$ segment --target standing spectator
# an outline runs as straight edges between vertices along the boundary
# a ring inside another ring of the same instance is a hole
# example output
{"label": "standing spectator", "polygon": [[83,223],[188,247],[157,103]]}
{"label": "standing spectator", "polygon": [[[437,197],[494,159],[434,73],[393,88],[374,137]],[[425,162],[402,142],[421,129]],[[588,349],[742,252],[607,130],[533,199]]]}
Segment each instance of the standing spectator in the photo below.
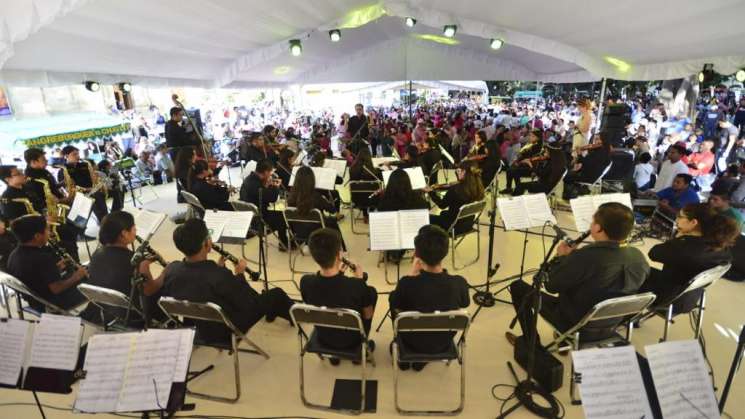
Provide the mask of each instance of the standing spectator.
{"label": "standing spectator", "polygon": [[155,170],[161,173],[161,176],[159,176],[155,179],[155,183],[158,184],[162,183],[162,175],[165,174],[167,183],[169,183],[173,180],[175,172],[174,169],[174,164],[170,156],[167,152],[167,148],[164,144],[160,144],[157,149],[157,153],[155,157]]}
{"label": "standing spectator", "polygon": [[671,187],[675,177],[680,174],[688,174],[688,167],[681,159],[686,152],[685,148],[679,145],[674,145],[668,148],[667,159],[662,164],[661,168],[653,189],[654,192],[658,192],[666,188]]}

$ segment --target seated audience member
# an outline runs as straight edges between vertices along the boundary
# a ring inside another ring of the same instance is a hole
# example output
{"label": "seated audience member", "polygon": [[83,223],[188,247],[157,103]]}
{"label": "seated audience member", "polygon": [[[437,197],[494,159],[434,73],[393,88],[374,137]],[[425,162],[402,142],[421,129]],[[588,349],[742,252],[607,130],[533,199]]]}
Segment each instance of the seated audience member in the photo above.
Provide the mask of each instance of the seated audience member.
{"label": "seated audience member", "polygon": [[211,173],[206,160],[197,160],[194,164],[191,178],[189,179],[187,187],[188,191],[195,195],[206,209],[215,209],[228,211],[232,211],[232,207],[229,202],[230,192],[228,188],[224,186],[210,181]]}
{"label": "seated audience member", "polygon": [[[463,206],[483,199],[485,194],[484,187],[481,182],[480,174],[480,170],[474,162],[465,161],[461,163],[456,171],[456,175],[458,179],[458,183],[448,188],[443,198],[434,191],[430,191],[429,195],[432,200],[442,211],[437,215],[430,215],[430,223],[436,225],[447,231],[452,226],[456,219],[460,210]],[[457,233],[463,232],[470,228],[470,224],[461,220],[456,228]]]}
{"label": "seated audience member", "polygon": [[680,174],[675,177],[671,187],[661,190],[656,194],[659,201],[658,205],[660,209],[669,215],[677,213],[683,207],[689,204],[699,202],[698,193],[690,187],[692,179],[691,175],[687,174]]}
{"label": "seated audience member", "polygon": [[733,164],[728,166],[724,172],[713,182],[711,186],[712,190],[715,189],[719,189],[731,191],[733,193],[740,183],[739,174],[739,165]]}
{"label": "seated audience member", "polygon": [[711,190],[709,197],[709,205],[715,210],[723,215],[732,219],[737,223],[738,228],[742,230],[745,223],[745,219],[741,212],[731,206],[731,189],[727,189],[725,184]]}
{"label": "seated audience member", "polygon": [[[288,196],[287,201],[288,206],[297,208],[299,216],[309,216],[312,210],[319,210],[323,216],[324,211],[329,213],[336,214],[336,209],[330,200],[315,188],[315,178],[314,173],[310,167],[301,166],[296,173],[293,186]],[[324,224],[328,227],[338,232],[341,239],[341,231],[335,216],[324,216]],[[342,247],[345,252],[347,250],[342,237]],[[305,232],[301,232],[306,237],[310,237]]]}
{"label": "seated audience member", "polygon": [[[88,300],[75,288],[87,274],[86,268],[81,267],[63,278],[62,270],[65,265],[47,245],[49,240],[50,234],[46,219],[39,215],[24,215],[14,220],[11,224],[11,229],[19,244],[10,254],[7,265],[7,272],[21,281],[41,298],[63,309],[71,309],[81,305]],[[38,311],[44,311],[44,306],[36,301],[28,299],[30,306]]]}
{"label": "seated audience member", "polygon": [[700,150],[691,154],[687,160],[687,165],[689,168],[689,174],[694,177],[706,175],[710,173],[714,165],[715,160],[715,156],[712,150],[714,146],[714,139],[708,138],[703,141],[700,145]]}
{"label": "seated audience member", "polygon": [[[198,303],[212,302],[220,306],[237,329],[245,333],[264,316],[269,323],[278,316],[291,322],[289,312],[292,302],[283,290],[276,288],[258,294],[246,281],[244,274],[247,262],[243,259],[236,264],[232,272],[224,266],[225,261],[222,257],[217,263],[207,258],[212,249],[212,242],[204,221],[197,219],[189,219],[173,231],[173,243],[185,256],[184,260],[170,263],[164,272],[164,277],[162,294],[178,299]],[[209,342],[217,341],[222,342],[228,339],[230,335],[228,329],[218,323],[203,321],[196,321],[197,332],[201,338]]]}
{"label": "seated audience member", "polygon": [[[649,271],[649,266],[644,256],[638,248],[623,245],[634,227],[634,216],[629,208],[619,203],[606,203],[601,205],[594,214],[589,233],[595,242],[580,248],[562,242],[557,249],[555,263],[552,267],[545,285],[547,291],[555,295],[543,294],[540,315],[560,330],[567,330],[581,320],[594,305],[606,299],[635,294],[646,279]],[[510,288],[514,308],[524,336],[529,336],[533,329],[536,314],[531,309],[533,286],[521,280],[511,283]],[[505,336],[513,346],[517,337],[508,331]],[[603,338],[610,330],[599,330],[593,338]]]}
{"label": "seated audience member", "polygon": [[282,211],[270,210],[269,205],[277,201],[279,197],[279,189],[281,185],[281,180],[271,178],[274,171],[274,166],[270,160],[265,159],[257,162],[256,169],[245,178],[241,186],[240,193],[240,198],[242,201],[254,204],[261,213],[263,222],[269,226],[272,230],[276,231],[280,242],[280,250],[286,250],[288,243],[286,231],[286,225]]}
{"label": "seated audience member", "polygon": [[[648,254],[651,260],[663,264],[662,270],[653,269],[640,291],[645,292],[650,291],[656,293],[658,302],[666,301],[683,291],[694,277],[701,272],[719,265],[728,263],[731,259],[730,248],[734,243],[739,231],[734,220],[716,212],[705,203],[687,205],[679,213],[676,220],[677,236],[672,239],[651,248]],[[687,312],[697,303],[702,291],[700,290],[685,295],[679,299],[674,308],[675,312]]]}
{"label": "seated audience member", "polygon": [[[392,319],[401,312],[416,311],[427,313],[442,311],[455,310],[468,307],[470,303],[467,282],[462,276],[449,274],[442,266],[442,260],[448,255],[449,235],[441,228],[434,225],[426,225],[421,228],[415,238],[415,255],[410,274],[401,278],[396,287],[389,297]],[[409,347],[416,352],[429,353],[437,353],[445,351],[451,344],[454,334],[450,332],[418,332],[409,334],[402,333],[400,344]],[[414,370],[419,371],[424,368],[425,363],[413,363]],[[398,368],[405,370],[413,366],[407,363],[400,363]]]}
{"label": "seated audience member", "polygon": [[[129,297],[131,296],[133,271],[132,262],[134,253],[129,247],[135,242],[137,233],[134,218],[130,213],[122,211],[115,211],[104,217],[99,232],[99,241],[101,245],[92,255],[88,268],[90,280],[86,282],[93,285],[118,291]],[[141,289],[144,296],[145,307],[141,307],[139,294],[135,293],[132,302],[136,309],[157,315],[162,312],[157,306],[158,293],[163,285],[163,275],[154,278],[149,267],[154,261],[150,259],[144,259],[138,264],[137,272],[145,278]],[[117,317],[123,320],[127,310],[110,306],[103,306],[105,322]],[[136,317],[134,310],[129,318],[136,321]]]}
{"label": "seated audience member", "polygon": [[[341,238],[338,232],[328,228],[317,230],[311,234],[308,245],[313,259],[319,266],[320,270],[315,274],[304,275],[301,279],[300,286],[303,301],[309,304],[331,308],[345,308],[357,311],[362,319],[365,332],[369,335],[377,298],[376,289],[367,285],[364,271],[360,263],[351,268],[353,277],[346,276],[342,262],[343,252]],[[352,348],[360,344],[360,336],[358,332],[319,328],[318,333],[319,340],[325,345],[333,348],[342,349]],[[374,341],[368,340],[368,348],[374,351]],[[338,360],[331,362],[338,366]]]}
{"label": "seated audience member", "polygon": [[633,177],[637,192],[638,191],[646,191],[652,186],[654,182],[652,177],[655,171],[654,167],[650,164],[651,156],[648,152],[644,152],[639,156],[639,160],[634,169]]}
{"label": "seated audience member", "polygon": [[661,167],[654,186],[651,190],[655,193],[672,186],[673,181],[678,174],[688,174],[689,170],[687,165],[682,161],[682,157],[686,155],[687,151],[684,146],[675,144],[669,147],[667,151],[667,157]]}

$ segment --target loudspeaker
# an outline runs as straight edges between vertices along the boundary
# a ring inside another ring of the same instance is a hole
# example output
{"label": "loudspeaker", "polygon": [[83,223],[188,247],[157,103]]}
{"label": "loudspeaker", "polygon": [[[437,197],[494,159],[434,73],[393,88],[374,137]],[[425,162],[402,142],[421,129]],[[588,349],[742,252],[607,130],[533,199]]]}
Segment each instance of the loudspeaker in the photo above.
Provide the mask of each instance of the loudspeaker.
{"label": "loudspeaker", "polygon": [[[546,391],[553,392],[562,387],[563,381],[563,366],[561,362],[548,352],[540,345],[535,351],[533,373],[533,377]],[[527,370],[529,353],[528,348],[528,340],[524,335],[517,338],[514,348],[514,358],[523,369]]]}
{"label": "loudspeaker", "polygon": [[613,104],[604,109],[600,127],[600,132],[604,132],[607,142],[608,140],[613,147],[623,147],[623,140],[626,134],[626,127],[631,121],[631,111],[629,107],[623,104]]}

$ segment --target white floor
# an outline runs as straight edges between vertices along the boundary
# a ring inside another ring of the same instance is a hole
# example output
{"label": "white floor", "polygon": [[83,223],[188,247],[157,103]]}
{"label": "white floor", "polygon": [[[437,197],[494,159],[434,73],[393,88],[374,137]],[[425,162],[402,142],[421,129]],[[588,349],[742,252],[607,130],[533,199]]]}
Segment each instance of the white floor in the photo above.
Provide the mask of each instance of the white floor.
{"label": "white floor", "polygon": [[[251,329],[249,336],[271,354],[270,360],[249,354],[241,354],[240,362],[242,397],[236,404],[217,403],[189,397],[186,401],[196,403],[195,414],[209,417],[223,415],[254,417],[279,416],[338,417],[342,415],[305,408],[300,400],[298,380],[298,345],[296,331],[279,318],[272,324],[261,322]],[[502,403],[492,396],[492,385],[514,383],[505,362],[513,360],[512,349],[503,336],[514,314],[511,306],[498,303],[495,307],[482,309],[469,331],[466,361],[467,384],[465,409],[461,416],[468,418],[485,418],[497,416]],[[715,373],[717,389],[722,390],[745,314],[745,284],[721,280],[709,290],[704,329],[709,355]],[[457,403],[458,365],[430,364],[420,373],[404,372],[401,378],[401,403],[410,408],[445,409]],[[378,347],[374,355],[378,365],[371,371],[372,379],[378,381],[377,413],[366,416],[397,417],[393,402],[391,358],[387,349],[391,336],[390,322],[385,322],[379,333],[371,334]],[[228,394],[232,391],[232,360],[227,354],[201,347],[193,353],[192,370],[214,363],[216,369],[192,383],[193,390]],[[334,378],[356,378],[359,369],[348,362],[336,367],[309,356],[306,361],[306,388],[311,399],[320,403],[329,403]],[[384,281],[382,267],[376,267],[377,254],[368,251],[367,235],[352,235],[348,215],[341,225],[350,250],[350,259],[363,265],[370,277],[369,282],[381,292],[393,289]],[[494,248],[495,261],[501,264],[495,280],[519,273],[523,239],[522,233],[497,230]],[[0,418],[39,417],[31,393],[14,390],[0,390]],[[146,208],[174,213],[179,212],[175,203],[175,184],[157,187],[158,198],[150,191],[145,191]],[[488,245],[487,228],[482,228],[480,262],[458,272],[473,285],[485,282]],[[652,319],[635,331],[633,343],[642,354],[644,345],[657,343],[662,333],[662,320]],[[151,243],[168,261],[181,257],[170,240],[174,225],[168,220]],[[287,255],[271,247],[269,254],[269,279],[289,279]],[[745,377],[741,376],[735,380],[726,411],[733,417],[745,417],[745,406],[738,397],[745,391]],[[568,357],[559,357],[565,366],[564,385],[555,394],[567,409],[567,418],[583,418],[581,407],[569,405],[568,389],[569,369]],[[543,243],[539,237],[530,236],[527,248],[526,269],[536,268],[543,254]],[[72,395],[39,394],[43,403],[69,410],[74,400],[74,390]],[[681,318],[673,325],[670,339],[688,339],[693,336],[687,318]],[[471,257],[476,253],[475,236],[466,240],[458,251],[459,261]],[[373,326],[381,321],[388,307],[386,295],[379,298]],[[47,418],[64,418],[72,416],[72,412],[47,409]],[[256,238],[247,243],[247,254],[255,260],[257,249]],[[559,219],[562,226],[573,227],[571,215],[559,212]],[[538,327],[545,343],[551,338],[549,329],[543,323]],[[310,257],[301,258],[300,268],[315,269]],[[534,417],[522,409],[510,416],[517,418]],[[287,283],[282,283],[292,298],[299,294]],[[505,397],[510,391],[500,388],[495,395]],[[648,241],[640,246],[645,253],[653,243]],[[227,246],[235,254],[241,255],[237,246]],[[509,300],[509,293],[504,291],[498,297]],[[237,171],[233,171],[232,180],[239,179]],[[478,307],[472,304],[469,310],[472,314]],[[25,403],[8,407],[3,403]],[[518,368],[518,373],[524,378],[524,371]]]}

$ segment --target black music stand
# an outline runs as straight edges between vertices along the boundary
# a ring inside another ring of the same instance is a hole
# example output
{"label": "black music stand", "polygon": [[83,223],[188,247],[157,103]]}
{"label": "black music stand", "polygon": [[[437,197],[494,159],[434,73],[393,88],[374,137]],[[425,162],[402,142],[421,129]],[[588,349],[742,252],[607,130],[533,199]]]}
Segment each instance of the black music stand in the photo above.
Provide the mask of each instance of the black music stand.
{"label": "black music stand", "polygon": [[723,413],[730,389],[735,375],[738,370],[745,351],[745,326],[744,326],[739,336],[738,343],[724,389],[720,398],[719,407],[720,413]]}

